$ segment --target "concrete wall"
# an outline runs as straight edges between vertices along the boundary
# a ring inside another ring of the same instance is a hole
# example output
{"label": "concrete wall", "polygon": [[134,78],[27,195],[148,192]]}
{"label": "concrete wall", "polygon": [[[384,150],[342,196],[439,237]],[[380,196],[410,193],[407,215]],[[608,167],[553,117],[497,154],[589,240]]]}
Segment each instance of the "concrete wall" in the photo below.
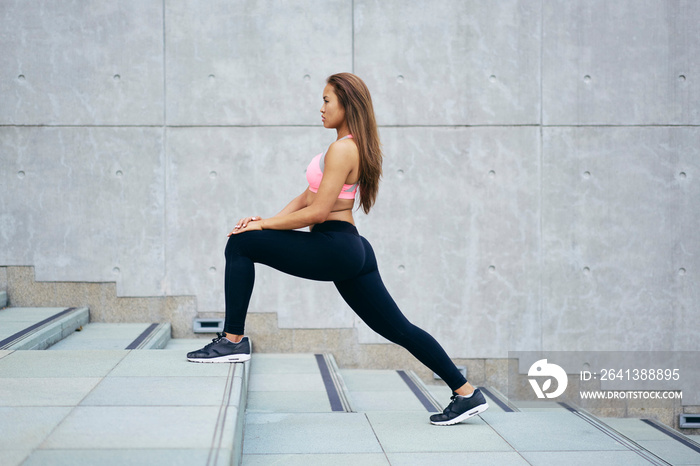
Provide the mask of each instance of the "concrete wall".
{"label": "concrete wall", "polygon": [[[692,0],[507,0],[497,1],[301,0],[139,0],[70,2],[0,0],[0,265],[33,265],[40,281],[116,282],[121,297],[196,295],[199,313],[221,312],[225,236],[241,215],[272,215],[305,188],[304,170],[309,159],[332,141],[335,135],[321,127],[318,114],[325,77],[337,71],[355,71],[372,91],[385,152],[385,174],[375,211],[357,219],[361,233],[373,243],[387,287],[409,318],[436,336],[454,358],[503,358],[509,350],[695,350],[700,320],[700,60],[700,3]],[[260,267],[251,312],[277,312],[280,328],[357,328],[360,343],[381,343],[344,304],[331,284],[306,282]]]}

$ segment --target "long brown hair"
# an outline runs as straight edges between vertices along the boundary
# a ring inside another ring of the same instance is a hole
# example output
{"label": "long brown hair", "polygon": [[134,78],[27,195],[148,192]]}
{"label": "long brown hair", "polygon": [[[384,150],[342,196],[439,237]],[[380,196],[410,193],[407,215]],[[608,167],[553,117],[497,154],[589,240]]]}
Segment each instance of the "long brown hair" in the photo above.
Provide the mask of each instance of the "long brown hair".
{"label": "long brown hair", "polygon": [[340,73],[330,76],[326,81],[332,86],[345,112],[345,116],[349,129],[358,148],[360,157],[359,174],[360,205],[364,212],[368,213],[376,200],[380,180],[382,173],[382,152],[371,98],[368,88],[360,78],[350,73]]}

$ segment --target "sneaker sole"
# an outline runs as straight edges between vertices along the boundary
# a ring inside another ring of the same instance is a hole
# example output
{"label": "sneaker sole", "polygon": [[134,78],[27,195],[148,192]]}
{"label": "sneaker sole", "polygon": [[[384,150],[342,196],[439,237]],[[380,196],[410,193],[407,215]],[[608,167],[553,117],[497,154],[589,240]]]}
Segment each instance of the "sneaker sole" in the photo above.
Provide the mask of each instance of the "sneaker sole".
{"label": "sneaker sole", "polygon": [[187,358],[187,360],[191,362],[202,363],[232,363],[243,362],[247,361],[251,359],[251,354],[241,354],[239,355],[233,355],[223,356],[212,358]]}
{"label": "sneaker sole", "polygon": [[432,425],[443,426],[454,425],[486,411],[490,406],[486,402],[452,419],[444,421],[430,421]]}

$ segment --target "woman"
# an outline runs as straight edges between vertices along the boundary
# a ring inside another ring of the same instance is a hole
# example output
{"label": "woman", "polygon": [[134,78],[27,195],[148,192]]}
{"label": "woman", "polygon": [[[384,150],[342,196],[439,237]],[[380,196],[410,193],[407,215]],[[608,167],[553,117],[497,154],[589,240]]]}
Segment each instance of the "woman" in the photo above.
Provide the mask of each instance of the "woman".
{"label": "woman", "polygon": [[[383,285],[371,245],[356,231],[352,211],[356,194],[359,190],[359,205],[367,214],[375,201],[382,169],[382,156],[371,98],[364,81],[348,72],[329,76],[323,93],[322,120],[324,127],[337,130],[337,139],[326,151],[313,159],[307,169],[308,188],[276,215],[266,219],[256,216],[242,218],[230,232],[226,252],[225,286],[226,310],[225,331],[204,348],[187,354],[189,362],[240,362],[250,359],[250,342],[244,335],[244,324],[254,281],[254,263],[261,263],[295,276],[314,280],[333,281],[343,298],[368,326],[387,339],[402,346],[443,379],[454,392],[452,401],[443,413],[431,416],[431,423],[438,425],[455,424],[486,410],[488,405],[480,391],[467,382],[439,344],[429,334],[410,323],[401,312]],[[310,232],[292,231],[308,225]]]}

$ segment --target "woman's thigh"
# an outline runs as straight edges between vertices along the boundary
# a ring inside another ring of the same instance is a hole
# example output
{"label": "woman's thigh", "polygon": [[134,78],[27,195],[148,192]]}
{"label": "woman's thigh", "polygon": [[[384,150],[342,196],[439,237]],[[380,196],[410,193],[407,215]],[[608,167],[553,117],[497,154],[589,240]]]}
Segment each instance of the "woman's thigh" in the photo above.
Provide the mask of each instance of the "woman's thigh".
{"label": "woman's thigh", "polygon": [[246,257],[255,263],[260,263],[297,277],[322,281],[332,281],[343,280],[358,274],[364,263],[364,251],[360,237],[349,233],[327,232],[322,233],[295,231],[263,230],[247,232],[230,236],[226,249],[227,260],[235,260],[236,255]]}

